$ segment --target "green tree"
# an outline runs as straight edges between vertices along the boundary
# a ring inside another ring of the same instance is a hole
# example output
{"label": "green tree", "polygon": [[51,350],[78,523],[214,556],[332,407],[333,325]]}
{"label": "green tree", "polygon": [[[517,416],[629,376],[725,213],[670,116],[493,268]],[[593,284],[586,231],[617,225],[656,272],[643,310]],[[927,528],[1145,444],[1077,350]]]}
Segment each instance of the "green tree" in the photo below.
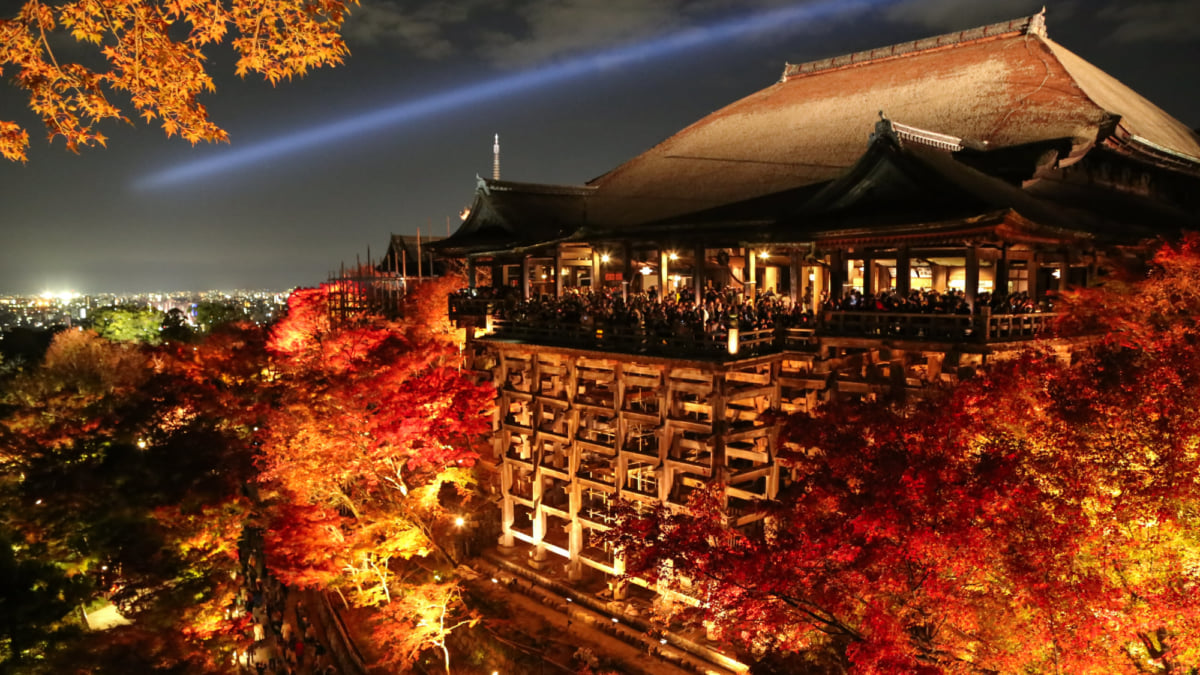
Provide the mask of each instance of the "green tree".
{"label": "green tree", "polygon": [[29,656],[54,650],[58,644],[77,638],[80,628],[76,612],[94,591],[91,579],[68,571],[47,558],[41,545],[17,545],[6,533],[0,532],[0,610],[0,664],[20,664]]}
{"label": "green tree", "polygon": [[156,346],[161,340],[161,330],[164,318],[163,314],[157,310],[115,306],[97,310],[91,317],[91,326],[100,336],[113,341],[130,342],[140,342]]}
{"label": "green tree", "polygon": [[245,314],[240,307],[231,302],[203,301],[196,306],[196,325],[201,332],[210,332],[219,327],[245,320]]}

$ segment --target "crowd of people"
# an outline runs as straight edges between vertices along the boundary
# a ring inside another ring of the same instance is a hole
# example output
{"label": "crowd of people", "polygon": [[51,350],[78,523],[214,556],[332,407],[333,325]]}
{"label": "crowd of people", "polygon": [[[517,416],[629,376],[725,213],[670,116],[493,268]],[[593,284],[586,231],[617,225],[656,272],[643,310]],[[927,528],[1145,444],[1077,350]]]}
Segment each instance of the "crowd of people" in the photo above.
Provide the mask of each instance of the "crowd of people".
{"label": "crowd of people", "polygon": [[905,294],[889,289],[876,294],[863,294],[856,289],[839,298],[833,299],[826,298],[822,305],[825,310],[840,311],[881,311],[918,314],[950,314],[963,315],[978,314],[986,307],[994,314],[1025,314],[1049,309],[1049,305],[1040,306],[1031,299],[1027,292],[994,295],[988,292],[979,293],[973,307],[963,290],[952,289],[942,292],[926,289],[915,289]]}
{"label": "crowd of people", "polygon": [[252,672],[261,675],[330,675],[338,671],[300,600],[288,603],[288,589],[264,568],[261,550],[261,541],[253,534],[243,540],[240,553],[243,584],[228,612],[232,615],[248,615],[251,619],[248,628],[252,633],[253,646],[238,659],[243,672]]}
{"label": "crowd of people", "polygon": [[[683,288],[661,293],[655,287],[645,292],[626,292],[613,288],[594,290],[586,288],[567,288],[561,296],[544,295],[523,300],[517,288],[480,289],[461,291],[459,296],[490,299],[494,317],[524,325],[581,326],[585,328],[626,329],[656,336],[723,336],[732,328],[747,331],[816,327],[818,319],[812,310],[811,295],[795,302],[769,288],[752,299],[732,287],[721,289],[708,287],[698,302],[693,288]],[[1018,314],[1043,311],[1025,292],[1006,295],[979,293],[973,308],[962,290],[936,291],[918,288],[903,294],[890,289],[876,294],[864,294],[856,289],[833,299],[824,294],[820,306],[823,311],[878,312],[969,315],[981,313],[986,306],[994,314]]]}

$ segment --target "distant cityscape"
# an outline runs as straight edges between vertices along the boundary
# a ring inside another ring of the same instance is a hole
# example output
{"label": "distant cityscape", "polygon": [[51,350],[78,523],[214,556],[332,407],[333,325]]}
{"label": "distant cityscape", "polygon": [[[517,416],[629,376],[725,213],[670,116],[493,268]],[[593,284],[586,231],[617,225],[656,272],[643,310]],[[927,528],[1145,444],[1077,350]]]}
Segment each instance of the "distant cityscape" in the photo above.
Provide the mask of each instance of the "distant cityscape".
{"label": "distant cityscape", "polygon": [[204,328],[207,307],[220,307],[226,310],[220,313],[223,320],[235,319],[249,321],[262,325],[272,322],[286,307],[289,291],[263,290],[152,292],[133,294],[115,294],[107,293],[87,295],[70,292],[29,295],[0,295],[0,332],[22,329],[38,330],[72,326],[89,326],[91,317],[100,310],[108,308],[160,312],[165,318],[169,313],[193,328]]}

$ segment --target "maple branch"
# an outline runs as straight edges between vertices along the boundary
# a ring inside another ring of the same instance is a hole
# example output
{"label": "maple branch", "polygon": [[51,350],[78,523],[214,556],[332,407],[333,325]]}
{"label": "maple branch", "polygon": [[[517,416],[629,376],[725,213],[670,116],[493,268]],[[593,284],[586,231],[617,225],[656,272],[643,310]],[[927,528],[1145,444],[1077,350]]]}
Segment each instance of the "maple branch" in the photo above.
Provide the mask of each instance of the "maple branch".
{"label": "maple branch", "polygon": [[[40,12],[36,12],[38,26],[40,37],[40,41],[54,68],[58,73],[61,79],[70,80],[59,64],[53,51],[49,44]],[[57,133],[67,136],[62,130],[62,125],[56,117],[53,121],[58,131]],[[31,0],[31,4],[36,7],[41,7],[41,3],[37,0]],[[71,89],[75,91],[77,97],[81,95],[77,87],[72,84]]]}
{"label": "maple branch", "polygon": [[773,591],[762,592],[726,577],[719,576],[708,570],[705,565],[699,564],[694,567],[702,574],[718,583],[727,583],[750,595],[764,595],[775,598],[794,609],[811,618],[819,624],[827,625],[837,630],[837,632],[830,632],[817,625],[817,629],[832,635],[843,634],[857,641],[863,641],[862,634],[846,625],[815,603],[799,598]]}

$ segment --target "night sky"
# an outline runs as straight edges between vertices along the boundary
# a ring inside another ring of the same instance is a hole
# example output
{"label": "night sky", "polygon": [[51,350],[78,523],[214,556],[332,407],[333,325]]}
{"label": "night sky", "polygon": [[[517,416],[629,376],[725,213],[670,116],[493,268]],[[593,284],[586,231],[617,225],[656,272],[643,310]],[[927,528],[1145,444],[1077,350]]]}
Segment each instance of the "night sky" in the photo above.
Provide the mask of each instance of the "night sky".
{"label": "night sky", "polygon": [[[575,185],[596,177],[715,109],[775,82],[786,63],[807,61],[1024,16],[1040,10],[1044,0],[841,0],[805,3],[753,0],[365,0],[345,28],[351,55],[344,65],[272,87],[258,79],[234,77],[232,52],[214,51],[209,60],[219,91],[204,98],[212,117],[232,137],[229,145],[197,145],[166,138],[156,125],[106,123],[109,147],[70,154],[59,140],[50,145],[19,90],[6,83],[0,98],[0,118],[24,123],[33,137],[27,165],[0,162],[0,294],[72,290],[85,293],[287,287],[320,283],[342,262],[383,251],[390,234],[444,233],[472,198],[476,175],[491,176],[492,134],[501,134],[503,179]],[[1048,6],[1048,35],[1193,127],[1200,126],[1200,7],[1196,0],[1072,0]],[[825,11],[816,19],[775,23],[773,30],[719,31],[719,26],[743,26],[748,17],[800,4]],[[437,94],[442,106],[405,119],[398,113]],[[663,36],[691,35],[690,47],[664,48]],[[351,132],[355,119],[385,110],[365,130]],[[3,0],[4,15],[11,15],[18,3]],[[559,74],[540,85],[535,73]],[[299,138],[319,139],[296,148]]]}

